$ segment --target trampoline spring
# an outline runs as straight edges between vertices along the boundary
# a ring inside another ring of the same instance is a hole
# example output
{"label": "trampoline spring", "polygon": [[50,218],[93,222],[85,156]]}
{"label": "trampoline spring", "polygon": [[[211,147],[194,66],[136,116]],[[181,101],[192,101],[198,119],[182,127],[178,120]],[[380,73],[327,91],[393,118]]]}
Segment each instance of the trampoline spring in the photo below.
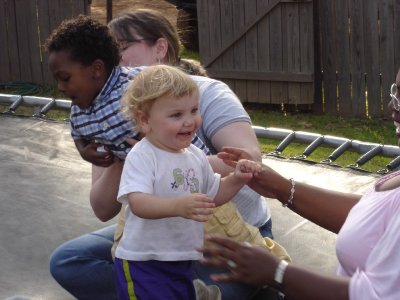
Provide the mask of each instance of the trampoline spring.
{"label": "trampoline spring", "polygon": [[387,163],[386,168],[382,169],[377,171],[377,173],[382,174],[386,174],[398,168],[400,164],[400,155],[399,155],[388,164]]}
{"label": "trampoline spring", "polygon": [[40,111],[40,116],[43,117],[50,111],[48,110],[50,110],[56,106],[56,101],[54,98],[44,106],[42,108]]}
{"label": "trampoline spring", "polygon": [[284,140],[282,140],[280,144],[276,147],[275,152],[282,153],[287,146],[295,139],[295,133],[293,130],[292,132],[288,134]]}
{"label": "trampoline spring", "polygon": [[41,113],[41,108],[37,106],[34,106],[33,108],[33,112],[32,116],[37,118],[41,118],[42,117],[40,111]]}
{"label": "trampoline spring", "polygon": [[321,136],[317,138],[308,146],[306,148],[302,154],[302,157],[303,155],[305,159],[306,158],[320,146],[324,141],[324,137],[322,136]]}
{"label": "trampoline spring", "polygon": [[23,103],[23,98],[20,94],[19,96],[15,96],[18,98],[15,100],[13,100],[12,104],[10,106],[7,111],[7,113],[15,114],[15,112],[19,106]]}
{"label": "trampoline spring", "polygon": [[375,156],[379,155],[382,151],[383,145],[379,145],[373,148],[369,151],[363,155],[357,160],[356,164],[360,166],[363,165],[367,162],[374,158]]}
{"label": "trampoline spring", "polygon": [[343,143],[331,153],[328,157],[328,159],[330,162],[331,163],[334,161],[343,154],[346,150],[350,148],[352,143],[351,144],[351,140],[348,140]]}

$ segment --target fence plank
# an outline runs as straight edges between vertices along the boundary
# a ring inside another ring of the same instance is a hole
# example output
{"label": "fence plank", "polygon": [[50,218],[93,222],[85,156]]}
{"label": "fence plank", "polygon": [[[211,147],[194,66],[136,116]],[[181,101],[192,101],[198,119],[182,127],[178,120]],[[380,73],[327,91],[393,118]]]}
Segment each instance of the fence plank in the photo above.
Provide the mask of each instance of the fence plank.
{"label": "fence plank", "polygon": [[323,83],[324,111],[328,113],[336,114],[337,112],[336,78],[336,55],[335,46],[336,44],[334,30],[334,1],[328,0],[322,0],[320,3],[319,13],[320,13],[321,46],[321,52],[322,56],[321,63],[323,74]]}
{"label": "fence plank", "polygon": [[[282,48],[287,52],[287,70],[289,73],[294,72],[300,72],[300,34],[299,7],[299,3],[287,4],[283,5],[284,11],[284,24],[286,24],[286,46]],[[287,104],[296,104],[296,105],[301,103],[300,94],[300,83],[287,83],[288,95]]]}
{"label": "fence plank", "polygon": [[205,66],[205,61],[209,61],[211,57],[210,50],[210,29],[208,21],[209,20],[208,9],[208,0],[201,0],[203,1],[198,1],[197,6],[198,21],[199,41],[199,47],[200,59],[201,63]]}
{"label": "fence plank", "polygon": [[[380,54],[380,60],[381,70],[386,70],[382,74],[382,80],[381,78],[383,94],[387,96],[387,92],[390,88],[390,86],[394,81],[396,74],[396,70],[399,66],[395,66],[394,55],[394,32],[393,27],[394,23],[393,21],[394,17],[393,12],[393,1],[389,0],[381,0],[379,3],[379,11],[381,27],[380,44],[381,53]],[[400,49],[396,50],[400,52]]]}
{"label": "fence plank", "polygon": [[[230,40],[234,38],[233,25],[234,20],[233,15],[233,9],[232,5],[233,5],[231,0],[220,0],[221,10],[221,40],[222,44],[223,44]],[[234,70],[234,52],[232,48],[230,48],[222,55],[221,59],[222,63],[222,69]],[[235,87],[235,83],[234,79],[229,79],[223,78],[224,82],[230,86],[233,91]]]}
{"label": "fence plank", "polygon": [[[394,2],[393,0],[393,8],[394,24],[393,29],[394,27],[394,31],[393,35],[397,38],[394,38],[394,56],[395,54],[394,61],[395,59],[394,65],[394,69],[395,73],[399,71],[400,71],[400,17],[399,19],[400,13],[400,2],[399,0],[395,0]],[[388,87],[382,86],[383,90],[382,93],[383,97],[382,101],[383,105],[383,115],[390,115],[390,112],[388,110],[387,105],[389,101],[388,92]],[[393,77],[393,82],[395,81],[395,77]]]}
{"label": "fence plank", "polygon": [[62,21],[64,19],[69,19],[80,14],[84,14],[85,10],[85,2],[88,0],[82,0],[78,1],[74,0],[57,0],[54,2],[58,2],[64,8],[63,11],[59,11],[58,14],[58,19]]}
{"label": "fence plank", "polygon": [[374,58],[379,58],[379,53],[378,10],[378,4],[374,1],[369,1],[364,3],[363,11],[364,21],[363,28],[364,26],[364,44],[363,46],[365,58],[366,82],[368,110],[368,114],[371,116],[382,116],[381,107],[382,104],[381,99],[380,73],[379,66],[379,60]]}
{"label": "fence plank", "polygon": [[363,47],[364,47],[363,20],[363,3],[366,3],[362,0],[351,0],[349,9],[351,21],[351,37],[350,41],[351,61],[351,72],[352,94],[353,101],[352,102],[352,112],[346,112],[346,115],[350,115],[354,114],[359,115],[366,115],[365,79],[365,63]]}
{"label": "fence plank", "polygon": [[[89,3],[88,5],[88,0],[82,0],[80,1],[71,1],[71,17],[81,14],[89,15],[90,13],[89,9],[90,7]],[[102,0],[105,1],[107,0]]]}
{"label": "fence plank", "polygon": [[314,52],[314,102],[312,106],[313,111],[317,113],[323,113],[324,108],[323,97],[323,85],[322,62],[322,57],[321,50],[322,46],[321,41],[321,31],[320,8],[320,2],[325,0],[313,0],[313,14],[312,18],[313,22],[313,30]]}
{"label": "fence plank", "polygon": [[9,77],[10,70],[9,45],[7,30],[7,25],[9,16],[7,14],[7,7],[10,1],[6,0],[4,1],[0,1],[0,39],[2,42],[2,46],[0,49],[0,81],[1,83],[5,82],[9,80],[8,75]]}
{"label": "fence plank", "polygon": [[[21,80],[26,81],[32,81],[41,84],[43,83],[43,79],[39,44],[39,40],[37,32],[38,25],[36,2],[32,1],[17,0],[15,3],[16,4],[17,20],[18,48],[19,52],[18,53],[21,66]],[[36,29],[36,34],[32,34],[32,29]]]}
{"label": "fence plank", "polygon": [[[299,5],[299,21],[300,39],[299,43],[300,57],[300,72],[308,74],[306,73],[314,74],[314,51],[313,28],[313,3],[311,2]],[[300,83],[300,100],[299,104],[312,104],[314,101],[314,85],[309,83]]]}
{"label": "fence plank", "polygon": [[[220,20],[221,16],[220,11],[220,5],[219,0],[215,0],[208,3],[209,7],[209,19],[210,29],[210,43],[209,48],[210,46],[211,56],[213,56],[214,57],[220,48],[221,46],[221,29]],[[221,66],[221,61],[219,60],[215,60],[217,61],[214,61],[211,67],[216,68],[220,68]]]}
{"label": "fence plank", "polygon": [[[400,16],[400,2],[399,0],[395,0],[394,2],[393,0],[393,8],[394,24],[393,29],[394,27],[394,31],[393,35],[398,38],[394,38],[394,46],[395,52],[394,50],[395,58],[395,64],[394,62],[395,70],[397,72],[400,67]],[[384,93],[384,97],[383,100],[385,104],[387,101],[386,93]]]}
{"label": "fence plank", "polygon": [[[257,46],[258,58],[258,67],[260,71],[265,71],[270,70],[270,50],[269,31],[270,27],[269,20],[269,15],[266,15],[259,23],[257,26],[258,30],[258,42]],[[265,80],[259,82],[258,102],[263,103],[271,103],[270,88],[270,82]],[[257,7],[261,10],[265,10],[269,3],[269,0],[257,0]]]}
{"label": "fence plank", "polygon": [[52,1],[48,1],[49,24],[51,29],[57,28],[64,19],[66,19],[70,18],[70,16],[68,12],[69,11],[67,7],[65,7],[65,10],[61,10],[58,8],[63,7],[68,4],[64,2],[68,0],[54,0]]}
{"label": "fence plank", "polygon": [[31,41],[31,37],[28,31],[29,28],[35,28],[29,23],[30,10],[29,5],[26,10],[25,7],[26,3],[22,3],[23,0],[15,0],[16,21],[17,41],[18,52],[18,56],[20,63],[20,76],[19,80],[24,81],[30,81],[31,78],[33,78],[33,73],[30,62]]}
{"label": "fence plank", "polygon": [[[236,70],[246,70],[246,48],[245,37],[242,36],[233,46],[234,50],[234,66]],[[233,25],[233,32],[238,33],[245,25],[245,0],[237,0],[235,5],[233,7],[233,16],[235,21]],[[245,80],[235,80],[235,92],[239,98],[243,102],[247,102],[247,85]]]}
{"label": "fence plank", "polygon": [[[276,6],[270,13],[270,52],[271,58],[270,63],[271,71],[279,72],[283,72],[283,59],[284,61],[283,52],[283,44],[282,40],[283,36],[282,19],[282,11],[281,6]],[[271,82],[271,104],[278,104],[285,103],[287,98],[287,87],[281,82]]]}
{"label": "fence plank", "polygon": [[7,29],[8,39],[8,50],[10,62],[10,68],[9,81],[16,81],[21,80],[21,63],[19,59],[18,52],[18,45],[17,22],[17,14],[15,8],[15,1],[7,1],[5,9],[6,9],[6,15],[8,19],[8,25]]}
{"label": "fence plank", "polygon": [[[258,53],[257,42],[258,38],[257,31],[257,26],[253,26],[245,35],[246,47],[246,71],[258,71]],[[257,0],[247,0],[245,8],[245,24],[249,23],[256,18],[258,9],[257,4]],[[247,80],[247,94],[246,98],[248,102],[257,102],[258,96],[258,81],[251,80]]]}
{"label": "fence plank", "polygon": [[335,10],[335,21],[337,41],[335,45],[335,52],[339,56],[336,61],[338,100],[339,111],[348,114],[352,111],[351,91],[350,68],[351,65],[350,60],[350,54],[349,11],[349,0],[336,0],[334,8]]}
{"label": "fence plank", "polygon": [[40,37],[39,35],[40,40],[40,44],[42,48],[42,60],[43,79],[46,84],[54,84],[55,82],[48,69],[48,55],[44,47],[45,43],[47,39],[50,35],[53,28],[50,22],[49,13],[49,1],[45,0],[37,0],[38,9],[39,23]]}
{"label": "fence plank", "polygon": [[[253,26],[246,34],[246,71],[258,71],[258,35],[257,26]],[[245,11],[245,23],[248,24],[257,17],[257,12],[259,9],[257,5],[257,0],[251,0],[247,1]],[[249,102],[257,102],[258,96],[258,81],[252,80],[247,80],[247,98]]]}

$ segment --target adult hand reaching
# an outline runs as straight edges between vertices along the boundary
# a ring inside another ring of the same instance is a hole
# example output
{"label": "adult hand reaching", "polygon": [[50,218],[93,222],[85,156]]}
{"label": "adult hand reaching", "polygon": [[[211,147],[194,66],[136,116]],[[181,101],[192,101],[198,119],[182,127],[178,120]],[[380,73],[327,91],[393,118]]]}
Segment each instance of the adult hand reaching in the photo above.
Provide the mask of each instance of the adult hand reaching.
{"label": "adult hand reaching", "polygon": [[[290,182],[278,173],[269,167],[264,164],[261,165],[261,170],[253,176],[252,180],[248,182],[248,186],[260,194],[266,197],[273,198],[277,199],[282,191],[290,190]],[[227,147],[223,147],[222,152],[218,153],[218,157],[224,161],[224,163],[232,167],[236,167],[239,160],[244,159],[251,159],[250,155],[245,149],[241,148]]]}
{"label": "adult hand reaching", "polygon": [[227,273],[213,274],[212,273],[211,278],[216,281],[221,281],[225,282],[230,281],[238,281],[257,286],[263,286],[273,282],[272,274],[271,270],[275,270],[280,259],[270,254],[267,250],[257,246],[252,246],[248,243],[242,243],[231,239],[215,236],[207,236],[206,240],[212,244],[197,249],[204,254],[204,258],[201,261],[201,263],[213,266],[219,268],[226,269]]}
{"label": "adult hand reaching", "polygon": [[219,152],[217,156],[224,161],[224,163],[234,168],[235,168],[238,161],[242,159],[251,160],[252,160],[252,156],[246,151],[247,150],[242,148],[228,147],[223,147],[221,152]]}

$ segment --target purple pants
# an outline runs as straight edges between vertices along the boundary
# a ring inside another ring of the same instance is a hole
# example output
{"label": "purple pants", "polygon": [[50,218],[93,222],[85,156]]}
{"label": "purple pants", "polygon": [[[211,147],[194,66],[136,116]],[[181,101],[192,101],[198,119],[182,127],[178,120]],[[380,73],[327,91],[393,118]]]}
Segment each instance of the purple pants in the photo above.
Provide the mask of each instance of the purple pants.
{"label": "purple pants", "polygon": [[138,261],[128,261],[116,258],[114,262],[116,277],[117,294],[119,300],[135,299],[139,300],[192,300],[196,298],[193,283],[193,261]]}

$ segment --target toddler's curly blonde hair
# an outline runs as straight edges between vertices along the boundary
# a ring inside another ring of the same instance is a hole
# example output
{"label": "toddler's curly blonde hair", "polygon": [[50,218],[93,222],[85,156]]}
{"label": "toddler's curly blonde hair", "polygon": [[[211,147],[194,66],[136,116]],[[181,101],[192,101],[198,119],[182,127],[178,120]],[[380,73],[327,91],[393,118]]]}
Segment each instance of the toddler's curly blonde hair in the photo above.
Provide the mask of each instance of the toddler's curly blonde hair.
{"label": "toddler's curly blonde hair", "polygon": [[143,113],[147,116],[154,102],[165,96],[179,99],[186,95],[193,95],[198,96],[199,92],[198,88],[194,80],[188,75],[176,67],[165,65],[154,65],[146,68],[138,74],[130,84],[122,99],[122,111],[129,120],[135,120],[135,118],[139,112]]}

